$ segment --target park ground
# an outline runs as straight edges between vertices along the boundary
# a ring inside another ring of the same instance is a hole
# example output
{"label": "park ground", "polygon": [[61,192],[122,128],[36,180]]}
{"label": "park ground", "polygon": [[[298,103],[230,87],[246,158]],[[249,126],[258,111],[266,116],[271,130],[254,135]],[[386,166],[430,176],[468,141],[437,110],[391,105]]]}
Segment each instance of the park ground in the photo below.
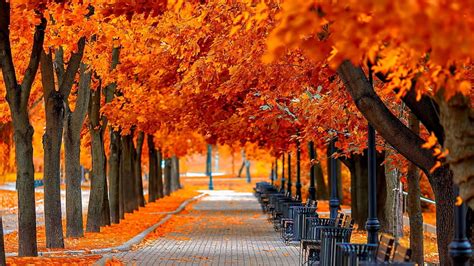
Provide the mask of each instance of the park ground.
{"label": "park ground", "polygon": [[[40,265],[51,264],[60,265],[64,264],[87,265],[165,265],[184,264],[227,265],[235,264],[266,265],[293,265],[297,263],[299,250],[296,246],[287,246],[280,240],[278,235],[267,221],[252,193],[254,183],[265,179],[255,177],[249,185],[244,178],[237,178],[230,176],[214,177],[214,191],[207,190],[209,179],[205,177],[182,177],[183,188],[169,196],[129,214],[118,224],[102,228],[100,233],[86,233],[85,237],[80,239],[66,238],[64,250],[54,250],[45,248],[44,222],[42,224],[42,189],[37,189],[38,237],[40,251],[45,252],[39,258],[20,258],[11,256],[6,259],[9,265]],[[4,215],[8,219],[3,223],[15,223],[16,211],[16,192],[9,190],[0,190],[0,202]],[[425,254],[427,262],[437,262],[436,235],[425,232]],[[126,251],[114,250],[145,230],[166,218],[166,221]],[[15,226],[7,225],[5,240],[6,252],[13,256],[16,251],[17,237]],[[187,205],[181,212],[166,217],[168,213],[174,211],[183,203],[201,194],[205,195]],[[362,243],[366,241],[365,231],[358,230],[353,234],[352,241]],[[328,212],[328,203],[323,201],[319,203],[318,210],[323,215]],[[400,241],[408,246],[408,226],[405,226],[405,236]],[[96,255],[97,250],[113,248]],[[84,186],[84,196],[88,195],[88,187]],[[344,210],[349,210],[350,206],[343,206]]]}

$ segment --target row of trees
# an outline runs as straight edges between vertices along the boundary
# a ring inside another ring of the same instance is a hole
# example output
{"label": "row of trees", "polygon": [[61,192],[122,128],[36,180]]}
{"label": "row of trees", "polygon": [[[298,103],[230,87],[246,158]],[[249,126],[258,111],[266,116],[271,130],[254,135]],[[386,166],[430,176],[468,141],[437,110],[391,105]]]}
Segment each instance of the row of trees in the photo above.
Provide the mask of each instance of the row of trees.
{"label": "row of trees", "polygon": [[[455,184],[459,185],[461,197],[472,207],[472,115],[474,96],[472,85],[472,5],[467,0],[442,3],[404,1],[376,3],[372,1],[245,1],[239,2],[222,0],[210,1],[118,1],[35,1],[11,3],[1,2],[0,59],[10,112],[2,121],[12,121],[17,154],[29,160],[17,160],[20,201],[20,243],[33,231],[23,231],[32,219],[31,212],[33,169],[28,109],[41,97],[46,98],[45,110],[60,110],[59,115],[46,115],[48,138],[61,139],[52,128],[61,123],[61,102],[71,102],[80,112],[81,100],[77,72],[81,72],[81,61],[91,78],[92,95],[89,100],[88,121],[93,153],[93,166],[97,166],[92,186],[96,213],[105,208],[107,185],[116,194],[120,168],[126,168],[127,175],[133,172],[130,160],[125,159],[122,167],[116,162],[118,146],[129,157],[134,157],[146,134],[156,136],[148,146],[159,147],[164,157],[179,156],[206,149],[204,143],[241,144],[254,143],[276,155],[294,148],[295,142],[313,141],[318,149],[320,162],[329,142],[336,137],[337,156],[350,169],[352,185],[364,187],[367,156],[367,120],[377,131],[378,160],[390,166],[389,171],[378,170],[381,185],[384,175],[389,186],[396,186],[401,173],[406,177],[411,198],[419,195],[419,169],[428,179],[436,199],[438,240],[441,265],[449,265],[447,247],[453,236]],[[51,176],[45,176],[47,190],[57,193],[56,171],[47,169]],[[357,208],[365,208],[363,190],[352,196]],[[58,140],[50,140],[52,149],[47,152],[57,158]],[[105,177],[105,153],[110,153],[108,167],[109,184]],[[58,77],[53,90],[47,81],[55,73]],[[41,85],[34,77],[41,60]],[[103,144],[106,130],[110,132],[110,148]],[[26,73],[20,86],[14,74]],[[33,45],[27,35],[36,29]],[[9,35],[18,40],[12,48]],[[48,61],[53,61],[53,71],[48,71]],[[155,152],[149,152],[150,162],[155,160]],[[24,51],[33,51],[30,61]],[[35,91],[35,84],[47,93]],[[68,67],[61,67],[61,56]],[[15,21],[9,26],[11,12]]]}

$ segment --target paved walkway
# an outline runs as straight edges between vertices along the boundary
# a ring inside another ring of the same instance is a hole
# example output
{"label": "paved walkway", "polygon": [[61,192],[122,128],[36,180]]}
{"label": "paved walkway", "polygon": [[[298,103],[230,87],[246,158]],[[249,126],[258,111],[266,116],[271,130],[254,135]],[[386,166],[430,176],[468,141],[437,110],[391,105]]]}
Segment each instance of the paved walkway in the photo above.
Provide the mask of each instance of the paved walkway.
{"label": "paved walkway", "polygon": [[117,257],[128,265],[298,265],[298,248],[284,245],[279,239],[279,235],[267,221],[266,216],[262,214],[259,204],[253,195],[249,193],[238,193],[231,191],[206,191],[209,195],[193,205],[192,209],[180,215],[186,221],[177,225],[174,231],[137,250],[120,254]]}

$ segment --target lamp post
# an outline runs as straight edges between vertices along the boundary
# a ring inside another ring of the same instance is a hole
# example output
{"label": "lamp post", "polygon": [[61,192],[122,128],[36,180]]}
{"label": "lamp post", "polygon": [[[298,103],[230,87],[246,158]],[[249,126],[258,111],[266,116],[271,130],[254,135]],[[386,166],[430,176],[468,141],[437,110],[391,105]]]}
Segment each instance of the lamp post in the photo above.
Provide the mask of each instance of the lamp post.
{"label": "lamp post", "polygon": [[278,157],[276,157],[275,160],[275,167],[274,176],[274,180],[277,181],[278,179]]}
{"label": "lamp post", "polygon": [[301,178],[300,173],[301,175],[300,166],[300,159],[301,151],[299,139],[296,143],[297,148],[296,157],[296,186],[295,184],[296,190],[296,194],[297,198],[301,200],[302,199],[301,190]]}
{"label": "lamp post", "polygon": [[[466,218],[467,208],[464,202],[457,202],[462,199],[458,197],[455,208],[455,222],[454,226],[455,228],[455,232],[453,241],[449,244],[449,253],[453,262],[453,265],[458,266],[469,266],[469,261],[472,255],[472,248],[466,234],[467,229],[466,222]],[[456,187],[456,194],[459,195],[459,189],[460,188]]]}
{"label": "lamp post", "polygon": [[281,178],[280,191],[284,191],[285,189],[285,155],[286,154],[282,153],[282,173]]}
{"label": "lamp post", "polygon": [[366,224],[366,229],[368,232],[368,244],[378,244],[378,232],[380,228],[380,224],[377,215],[377,202],[376,179],[376,155],[375,140],[376,136],[375,130],[369,123],[368,128],[368,218]]}
{"label": "lamp post", "polygon": [[288,153],[287,159],[288,161],[288,167],[287,165],[288,170],[288,174],[287,191],[289,192],[290,198],[292,193],[292,188],[291,171],[291,153]]}
{"label": "lamp post", "polygon": [[309,199],[315,201],[316,199],[315,177],[315,169],[314,160],[316,159],[314,143],[315,142],[311,141],[308,143],[310,162],[310,180],[309,195]]}
{"label": "lamp post", "polygon": [[330,217],[334,219],[337,215],[340,205],[340,201],[339,201],[337,193],[338,193],[337,188],[337,162],[334,156],[335,152],[336,152],[335,147],[336,138],[333,138],[330,142],[330,156],[331,156],[330,160],[331,182],[331,191],[329,203],[330,209]]}
{"label": "lamp post", "polygon": [[213,190],[214,189],[213,185],[212,172],[212,147],[209,143],[207,146],[207,174],[209,177],[209,183],[208,188],[209,190]]}

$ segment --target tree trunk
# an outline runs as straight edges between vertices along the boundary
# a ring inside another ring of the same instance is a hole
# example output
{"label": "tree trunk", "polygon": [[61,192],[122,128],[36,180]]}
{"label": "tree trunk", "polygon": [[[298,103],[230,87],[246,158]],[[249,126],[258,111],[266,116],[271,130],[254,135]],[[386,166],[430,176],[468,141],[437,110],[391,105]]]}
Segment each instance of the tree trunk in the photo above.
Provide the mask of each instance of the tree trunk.
{"label": "tree trunk", "polygon": [[107,224],[108,219],[110,223],[110,213],[106,212],[108,209],[106,173],[106,162],[103,139],[103,129],[105,126],[103,122],[101,126],[100,111],[100,106],[101,90],[100,85],[96,90],[91,92],[91,97],[89,109],[89,116],[91,141],[92,159],[91,187],[86,229],[87,232],[99,232],[102,225]]}
{"label": "tree trunk", "polygon": [[34,185],[33,146],[32,144],[33,128],[30,123],[28,109],[29,98],[31,90],[39,66],[40,58],[43,47],[45,30],[47,22],[44,17],[40,17],[41,23],[36,26],[30,58],[21,84],[19,84],[16,75],[12,54],[10,40],[10,1],[0,0],[0,65],[6,90],[6,97],[11,113],[14,132],[16,169],[17,169],[17,181],[16,186],[18,193],[18,239],[19,247],[18,252],[19,256],[37,256],[36,229],[36,219]]}
{"label": "tree trunk", "polygon": [[[328,200],[329,198],[327,185],[324,179],[323,169],[322,169],[320,161],[317,159],[316,165],[314,165],[316,184],[316,196],[318,200]],[[315,149],[316,155],[316,159],[318,157],[317,153],[317,149]]]}
{"label": "tree trunk", "polygon": [[382,230],[393,235],[397,241],[399,237],[403,236],[403,223],[402,200],[402,195],[400,185],[401,184],[399,170],[390,168],[392,164],[391,158],[389,157],[392,153],[390,150],[386,151],[385,168],[386,183],[387,199],[384,208],[385,212],[385,216],[387,220],[387,228],[382,228]]}
{"label": "tree trunk", "polygon": [[[424,265],[424,257],[423,244],[424,240],[423,229],[423,220],[420,197],[421,196],[420,183],[420,176],[418,172],[418,168],[413,163],[409,163],[407,175],[408,187],[408,199],[409,204],[407,204],[409,218],[410,224],[410,248],[412,251],[412,260],[420,265]],[[419,122],[414,114],[410,113],[409,118],[409,127],[415,134],[419,134]]]}
{"label": "tree trunk", "polygon": [[82,203],[82,194],[81,190],[82,176],[82,169],[80,165],[80,135],[89,103],[90,97],[90,92],[91,72],[85,73],[85,65],[82,65],[80,73],[79,94],[74,113],[68,108],[66,108],[66,118],[64,132],[65,158],[66,178],[66,233],[67,237],[82,237],[84,233],[83,228]]}
{"label": "tree trunk", "polygon": [[133,154],[133,140],[131,135],[122,136],[122,148],[121,173],[123,184],[122,191],[123,195],[124,213],[132,213],[134,210],[136,205],[135,204],[136,200],[135,195],[135,186]]}
{"label": "tree trunk", "polygon": [[157,182],[158,176],[158,161],[157,152],[155,148],[153,139],[153,135],[147,135],[148,150],[149,158],[149,174],[148,195],[148,202],[155,202],[158,197],[158,186]]}
{"label": "tree trunk", "polygon": [[238,174],[239,179],[242,175],[243,170],[245,166],[246,156],[245,152],[246,151],[242,150],[242,163],[239,169]]}
{"label": "tree trunk", "polygon": [[[109,190],[109,196],[110,200],[109,204],[110,212],[110,219],[112,223],[119,223],[121,218],[120,211],[120,145],[121,139],[120,130],[115,130],[110,125],[109,129],[110,135],[109,157],[108,164]],[[113,83],[106,86],[105,91],[105,97],[106,103],[111,102],[117,93],[116,90],[117,85]],[[111,70],[115,69],[119,62],[120,51],[120,47],[114,47],[112,50],[112,55]]]}
{"label": "tree trunk", "polygon": [[137,199],[138,206],[144,207],[145,203],[143,191],[143,184],[142,177],[141,160],[143,147],[144,137],[144,133],[140,131],[138,134],[137,139],[136,155],[135,164],[134,171],[135,169],[135,176]]}
{"label": "tree trunk", "polygon": [[120,166],[121,150],[120,152],[121,144],[121,137],[119,131],[115,131],[110,127],[110,151],[108,163],[109,187],[110,206],[111,220],[112,223],[116,224],[120,223]]}
{"label": "tree trunk", "polygon": [[[355,187],[351,192],[352,203],[351,207],[354,206],[351,213],[352,217],[359,226],[359,227],[364,228],[367,220],[368,214],[368,163],[367,150],[365,150],[363,154],[353,154],[348,158],[341,158],[342,162],[349,168],[351,175],[351,187]],[[384,208],[387,196],[385,171],[382,163],[384,159],[384,153],[377,153],[377,216],[381,225],[381,228],[387,228],[387,220],[385,217]]]}
{"label": "tree trunk", "polygon": [[163,198],[164,196],[164,190],[163,175],[163,171],[162,164],[163,156],[161,150],[158,150],[157,157],[157,194],[158,198]]}
{"label": "tree trunk", "polygon": [[164,194],[165,196],[169,196],[171,193],[171,160],[170,158],[166,158],[165,160],[164,177]]}
{"label": "tree trunk", "polygon": [[471,101],[469,97],[458,93],[447,101],[442,95],[438,95],[438,101],[441,113],[440,121],[445,129],[446,138],[444,144],[444,148],[448,150],[447,160],[453,172],[454,179],[454,183],[459,186],[459,193],[469,207],[474,209],[474,110],[471,105]]}
{"label": "tree trunk", "polygon": [[445,165],[437,169],[431,176],[431,180],[435,180],[432,185],[436,203],[436,228],[438,248],[440,259],[440,265],[451,265],[451,260],[448,251],[448,244],[452,241],[454,234],[454,204],[456,195],[452,178],[452,173],[449,169],[449,166]]}
{"label": "tree trunk", "polygon": [[6,264],[5,248],[4,241],[3,225],[2,216],[0,216],[0,264],[1,266],[5,266]]}
{"label": "tree trunk", "polygon": [[174,154],[171,159],[171,190],[172,192],[176,191],[179,187],[178,181],[179,175],[179,171],[178,167],[179,161],[178,163],[178,159]]}

